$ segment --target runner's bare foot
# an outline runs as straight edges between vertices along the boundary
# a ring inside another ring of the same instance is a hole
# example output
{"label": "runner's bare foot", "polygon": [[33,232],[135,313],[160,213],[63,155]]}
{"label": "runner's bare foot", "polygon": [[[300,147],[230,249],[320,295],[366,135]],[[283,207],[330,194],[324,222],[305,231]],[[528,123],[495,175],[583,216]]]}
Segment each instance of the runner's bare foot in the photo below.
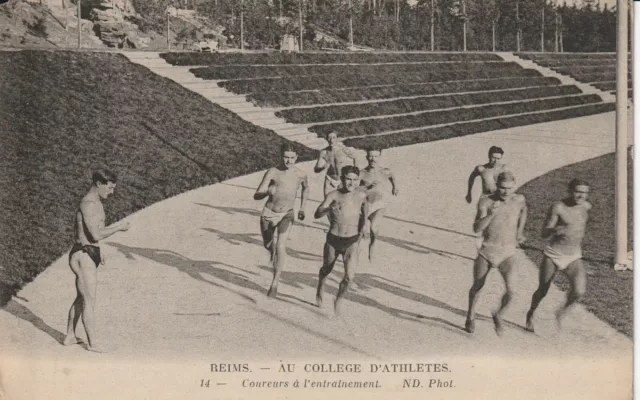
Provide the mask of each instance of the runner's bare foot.
{"label": "runner's bare foot", "polygon": [[271,298],[276,298],[277,296],[277,287],[273,287],[273,285],[269,290],[267,294],[268,297]]}
{"label": "runner's bare foot", "polygon": [[502,336],[504,330],[501,319],[497,313],[493,313],[492,316],[496,333],[498,336]]}
{"label": "runner's bare foot", "polygon": [[566,311],[562,308],[559,309],[555,311],[555,315],[556,321],[558,328],[562,329],[562,319],[564,315],[564,311]]}
{"label": "runner's bare foot", "polygon": [[531,311],[530,310],[527,314],[526,319],[526,330],[532,333],[535,333],[533,321],[533,315]]}
{"label": "runner's bare foot", "polygon": [[79,339],[75,336],[66,336],[63,341],[63,345],[66,346],[77,344],[80,344],[85,343],[80,339]]}
{"label": "runner's bare foot", "polygon": [[334,304],[334,315],[338,317],[341,316],[342,310],[342,303],[341,299],[336,299],[335,303]]}
{"label": "runner's bare foot", "polygon": [[85,348],[89,351],[97,353],[108,353],[108,350],[105,348],[101,346],[97,346],[96,345],[92,346],[88,346]]}
{"label": "runner's bare foot", "polygon": [[475,329],[475,321],[471,319],[467,319],[465,325],[465,330],[469,333],[474,333]]}

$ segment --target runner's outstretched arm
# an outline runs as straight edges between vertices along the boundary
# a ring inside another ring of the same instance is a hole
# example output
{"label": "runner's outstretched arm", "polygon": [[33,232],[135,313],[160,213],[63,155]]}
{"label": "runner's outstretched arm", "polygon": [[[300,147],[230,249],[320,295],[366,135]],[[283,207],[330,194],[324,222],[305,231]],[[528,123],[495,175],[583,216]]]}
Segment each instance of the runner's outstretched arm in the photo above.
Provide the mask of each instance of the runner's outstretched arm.
{"label": "runner's outstretched arm", "polygon": [[319,155],[319,157],[316,164],[314,168],[314,173],[319,173],[325,170],[328,166],[326,159],[326,150],[322,150]]}
{"label": "runner's outstretched arm", "polygon": [[524,235],[524,230],[526,222],[528,212],[528,208],[526,204],[526,202],[523,197],[523,199],[524,203],[518,220],[518,228],[517,239],[520,244],[524,243],[526,239]]}
{"label": "runner's outstretched arm", "polygon": [[303,179],[301,183],[302,188],[301,193],[301,207],[298,214],[298,219],[303,220],[304,220],[305,216],[305,208],[309,195],[309,189],[308,178],[306,174],[305,174]]}
{"label": "runner's outstretched arm", "polygon": [[272,178],[272,171],[270,168],[265,174],[255,193],[254,194],[254,200],[261,200],[268,196],[269,194],[269,186],[271,182]]}
{"label": "runner's outstretched arm", "polygon": [[333,192],[329,193],[322,203],[318,206],[317,210],[315,211],[314,218],[318,219],[323,217],[325,215],[330,211],[330,208],[334,200]]}
{"label": "runner's outstretched arm", "polygon": [[472,193],[471,195],[472,190],[475,180],[479,175],[478,167],[476,167],[472,172],[469,177],[468,182],[468,188],[466,197],[466,201],[469,203],[473,202],[472,201]]}
{"label": "runner's outstretched arm", "polygon": [[557,204],[555,204],[549,208],[547,216],[547,220],[546,224],[543,229],[542,234],[542,238],[546,239],[556,234],[557,232],[557,226],[559,219],[557,207]]}

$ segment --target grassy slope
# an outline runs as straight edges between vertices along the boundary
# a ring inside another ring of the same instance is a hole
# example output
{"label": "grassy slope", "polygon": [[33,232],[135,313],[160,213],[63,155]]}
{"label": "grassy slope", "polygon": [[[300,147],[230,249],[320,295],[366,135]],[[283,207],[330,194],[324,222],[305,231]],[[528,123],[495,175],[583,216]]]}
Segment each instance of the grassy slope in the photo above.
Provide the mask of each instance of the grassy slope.
{"label": "grassy slope", "polygon": [[[588,273],[587,294],[583,302],[588,309],[618,330],[631,337],[633,328],[633,275],[630,271],[616,272],[612,269],[615,245],[615,154],[610,154],[561,168],[526,183],[519,191],[527,198],[529,209],[526,233],[531,247],[526,250],[528,256],[538,264],[542,258],[543,241],[540,237],[541,229],[545,221],[547,211],[552,203],[566,196],[568,182],[575,177],[586,179],[591,185],[590,201],[593,205],[583,247],[585,263]],[[632,160],[629,158],[628,225],[629,249],[632,249],[633,233]],[[561,275],[555,280],[565,291],[568,287],[568,281]]]}
{"label": "grassy slope", "polygon": [[[22,51],[0,53],[0,155],[0,205],[0,304],[4,304],[12,294],[70,248],[72,241],[72,218],[79,201],[90,185],[91,170],[106,166],[119,174],[120,182],[116,196],[106,204],[108,223],[165,198],[202,186],[269,167],[277,160],[282,139],[272,132],[255,126],[172,82],[153,74],[145,68],[131,63],[120,55],[91,53]],[[301,160],[311,159],[316,153],[297,144]]]}

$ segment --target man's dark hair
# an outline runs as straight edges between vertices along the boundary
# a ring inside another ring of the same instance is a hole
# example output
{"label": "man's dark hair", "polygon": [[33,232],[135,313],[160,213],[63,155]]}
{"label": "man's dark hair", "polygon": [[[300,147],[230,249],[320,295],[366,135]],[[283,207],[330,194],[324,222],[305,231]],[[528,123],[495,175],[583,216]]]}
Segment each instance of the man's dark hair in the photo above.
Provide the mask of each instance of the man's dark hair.
{"label": "man's dark hair", "polygon": [[281,145],[281,154],[283,154],[286,152],[293,152],[297,153],[296,149],[294,148],[293,143],[289,142],[286,142]]}
{"label": "man's dark hair", "polygon": [[373,151],[377,151],[381,153],[382,151],[383,150],[379,148],[374,146],[369,146],[364,150],[366,150],[366,154],[367,154]]}
{"label": "man's dark hair", "polygon": [[346,165],[348,166],[343,167],[341,171],[341,176],[344,177],[350,173],[354,173],[359,176],[360,175],[360,171],[358,167],[356,166],[350,165]]}
{"label": "man's dark hair", "polygon": [[491,148],[489,150],[488,155],[490,156],[493,154],[497,154],[495,153],[502,155],[504,154],[504,152],[502,148],[497,146],[491,146]]}
{"label": "man's dark hair", "polygon": [[513,174],[512,173],[508,171],[504,171],[499,174],[496,181],[497,183],[506,182],[515,182],[515,178]]}
{"label": "man's dark hair", "polygon": [[93,184],[97,184],[98,183],[102,184],[106,184],[109,182],[116,184],[117,180],[117,176],[112,172],[108,170],[104,169],[100,169],[100,170],[95,171],[92,176],[92,180]]}
{"label": "man's dark hair", "polygon": [[590,186],[589,183],[584,180],[576,178],[575,177],[569,184],[569,190],[573,192],[577,186],[585,186],[589,187]]}

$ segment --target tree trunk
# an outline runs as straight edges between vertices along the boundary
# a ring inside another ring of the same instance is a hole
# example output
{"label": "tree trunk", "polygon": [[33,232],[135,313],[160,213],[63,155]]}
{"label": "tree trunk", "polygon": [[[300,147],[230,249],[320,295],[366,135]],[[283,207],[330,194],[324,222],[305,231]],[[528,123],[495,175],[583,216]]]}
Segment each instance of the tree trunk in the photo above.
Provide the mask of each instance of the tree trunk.
{"label": "tree trunk", "polygon": [[494,21],[492,24],[492,51],[495,52],[496,50],[496,36],[495,34],[496,24]]}
{"label": "tree trunk", "polygon": [[349,38],[350,46],[353,47],[353,27],[352,8],[352,4],[351,0],[349,0],[348,7],[349,5]]}
{"label": "tree trunk", "polygon": [[241,32],[240,39],[240,46],[241,50],[244,50],[244,0],[242,0],[241,4],[240,17],[240,28]]}
{"label": "tree trunk", "polygon": [[520,29],[519,8],[519,0],[516,0],[516,27],[517,31],[516,34],[517,48],[517,52],[521,52],[521,46],[520,48],[521,42],[520,43],[521,37]]}
{"label": "tree trunk", "polygon": [[78,39],[77,47],[81,49],[81,22],[82,24],[81,15],[81,0],[77,0],[77,17],[78,21],[77,22],[78,34],[77,41]]}
{"label": "tree trunk", "polygon": [[434,0],[431,0],[431,17],[430,32],[431,50],[433,53],[435,45],[434,36],[434,31],[435,23],[434,25],[435,20],[434,15],[435,15],[434,4]]}
{"label": "tree trunk", "polygon": [[564,52],[563,39],[563,32],[564,28],[563,25],[562,16],[560,16],[560,52],[562,53]]}
{"label": "tree trunk", "polygon": [[559,16],[556,8],[555,19],[555,51],[556,53],[559,52],[559,32],[558,28],[559,22]]}
{"label": "tree trunk", "polygon": [[299,0],[299,24],[300,32],[299,51],[302,52],[303,48],[303,13],[302,9],[303,3],[302,5],[302,0]]}
{"label": "tree trunk", "polygon": [[467,51],[467,28],[466,7],[466,1],[462,0],[462,12],[464,20],[463,21],[463,51]]}
{"label": "tree trunk", "polygon": [[541,16],[541,52],[544,52],[544,35],[545,25],[545,21],[544,8],[545,4],[543,1],[543,4]]}

